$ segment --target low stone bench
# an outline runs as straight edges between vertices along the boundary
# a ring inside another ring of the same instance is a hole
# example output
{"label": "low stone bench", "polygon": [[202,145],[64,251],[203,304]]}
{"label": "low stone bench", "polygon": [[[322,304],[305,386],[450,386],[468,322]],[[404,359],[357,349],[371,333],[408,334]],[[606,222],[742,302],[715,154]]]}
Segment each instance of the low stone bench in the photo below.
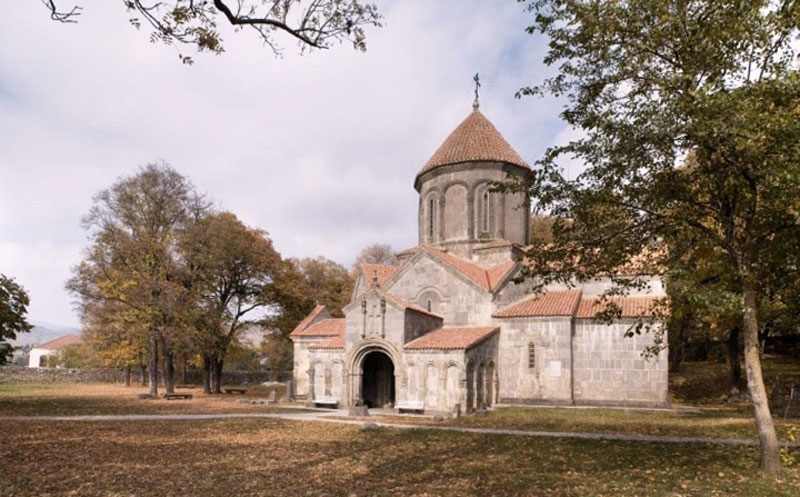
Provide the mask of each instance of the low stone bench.
{"label": "low stone bench", "polygon": [[163,397],[166,400],[189,400],[193,398],[193,394],[186,394],[180,393],[182,394],[174,393],[165,393]]}
{"label": "low stone bench", "polygon": [[312,401],[315,406],[319,406],[331,408],[337,408],[339,403],[338,399],[327,397],[317,398]]}
{"label": "low stone bench", "polygon": [[396,409],[398,413],[405,411],[424,412],[424,401],[416,401],[406,400],[404,401],[398,401],[396,405]]}
{"label": "low stone bench", "polygon": [[247,389],[243,388],[223,388],[224,393],[229,394],[239,394],[244,395],[247,391]]}

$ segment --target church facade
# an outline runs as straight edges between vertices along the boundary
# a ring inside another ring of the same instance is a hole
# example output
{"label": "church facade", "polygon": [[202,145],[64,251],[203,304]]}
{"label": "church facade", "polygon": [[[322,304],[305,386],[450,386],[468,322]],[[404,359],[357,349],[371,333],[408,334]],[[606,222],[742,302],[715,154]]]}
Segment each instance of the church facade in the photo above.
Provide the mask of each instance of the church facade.
{"label": "church facade", "polygon": [[625,337],[625,332],[638,319],[647,318],[656,299],[664,296],[660,278],[631,273],[649,284],[637,294],[613,298],[623,313],[612,325],[596,318],[606,303],[598,297],[612,285],[610,277],[574,287],[549,286],[544,292],[532,293],[530,284],[513,282],[523,262],[523,248],[529,237],[530,206],[527,194],[490,192],[491,182],[507,180],[510,175],[526,183],[533,172],[476,106],[463,122],[451,133],[415,178],[414,186],[419,194],[419,245],[400,254],[398,266],[360,264],[351,301],[343,310],[345,318],[333,318],[324,306],[318,306],[291,333],[294,351],[294,397],[323,405],[385,407],[440,414],[469,413],[498,403],[659,406],[669,404],[666,349],[647,361],[641,353],[654,342],[650,334]]}

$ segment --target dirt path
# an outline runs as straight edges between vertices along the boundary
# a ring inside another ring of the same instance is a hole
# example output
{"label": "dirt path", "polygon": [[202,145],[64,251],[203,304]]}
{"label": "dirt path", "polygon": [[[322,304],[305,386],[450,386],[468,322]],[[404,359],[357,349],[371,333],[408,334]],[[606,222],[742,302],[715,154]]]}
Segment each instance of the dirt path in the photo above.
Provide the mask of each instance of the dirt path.
{"label": "dirt path", "polygon": [[[244,413],[222,414],[173,414],[115,415],[42,416],[12,416],[0,417],[3,421],[31,421],[38,422],[45,421],[70,422],[93,421],[135,421],[158,420],[190,421],[203,420],[246,419],[275,419],[289,421],[314,422],[323,422],[361,426],[366,429],[375,428],[434,430],[463,433],[516,436],[618,441],[645,443],[676,444],[711,444],[731,446],[758,446],[758,439],[671,436],[659,436],[601,432],[561,432],[484,428],[476,428],[379,422],[369,420],[348,418],[341,412],[305,412],[303,413]],[[800,443],[784,443],[788,447],[800,447]]]}

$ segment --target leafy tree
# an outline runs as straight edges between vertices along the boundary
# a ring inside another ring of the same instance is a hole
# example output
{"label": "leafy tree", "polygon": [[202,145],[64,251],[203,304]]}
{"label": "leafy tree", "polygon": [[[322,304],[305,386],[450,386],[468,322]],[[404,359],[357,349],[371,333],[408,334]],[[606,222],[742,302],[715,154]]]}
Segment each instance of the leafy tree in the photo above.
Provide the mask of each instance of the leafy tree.
{"label": "leafy tree", "polygon": [[397,265],[398,261],[395,253],[391,246],[387,244],[381,244],[377,243],[368,246],[361,250],[355,261],[355,265],[364,263],[390,265],[391,266]]}
{"label": "leafy tree", "polygon": [[146,328],[150,392],[154,397],[158,392],[158,378],[159,350],[163,351],[166,362],[165,386],[168,392],[172,391],[172,342],[177,339],[176,334],[186,329],[184,311],[187,307],[188,293],[181,277],[181,268],[177,259],[177,242],[180,232],[190,221],[192,213],[206,208],[205,203],[188,181],[175,170],[164,164],[150,164],[140,169],[136,175],[119,179],[113,186],[95,196],[93,205],[83,224],[90,233],[92,242],[82,262],[73,270],[74,276],[67,282],[67,288],[77,295],[83,306],[94,305],[118,304],[126,308],[126,320],[139,323]]}
{"label": "leafy tree", "polygon": [[221,392],[222,374],[225,358],[230,346],[236,342],[237,333],[246,325],[252,323],[246,319],[256,312],[274,305],[273,288],[280,269],[281,259],[265,232],[247,227],[230,212],[221,212],[201,217],[187,229],[180,243],[180,249],[189,277],[195,312],[196,343],[203,356],[206,373],[205,389],[217,393]]}
{"label": "leafy tree", "polygon": [[58,354],[50,357],[53,361],[48,361],[50,367],[60,367],[74,369],[81,369],[103,367],[103,361],[98,355],[96,351],[90,344],[84,343],[80,343],[67,346],[60,350]]}
{"label": "leafy tree", "polygon": [[85,344],[94,350],[98,360],[102,366],[125,369],[125,385],[130,386],[131,371],[134,366],[141,369],[142,382],[146,379],[146,367],[143,360],[147,353],[148,331],[146,324],[139,321],[137,312],[131,310],[126,306],[114,301],[84,301],[81,306],[82,328],[82,334]]}
{"label": "leafy tree", "polygon": [[306,288],[309,290],[308,297],[313,303],[324,305],[329,309],[334,316],[343,316],[342,309],[349,303],[354,284],[353,276],[342,266],[330,260],[320,256],[315,258],[306,258],[295,262],[303,276]]}
{"label": "leafy tree", "polygon": [[530,237],[531,241],[535,240],[546,243],[552,242],[553,238],[552,232],[553,226],[556,221],[554,217],[538,214],[530,216]]}
{"label": "leafy tree", "polygon": [[[761,446],[761,468],[769,474],[779,473],[778,444],[765,390],[759,354],[760,310],[765,300],[760,278],[775,280],[774,288],[786,288],[798,270],[796,257],[800,234],[800,82],[793,42],[798,32],[800,5],[796,1],[680,0],[629,0],[614,2],[577,2],[557,0],[529,0],[527,7],[534,16],[529,32],[541,32],[549,38],[549,51],[544,61],[559,68],[557,74],[539,86],[520,89],[519,96],[549,93],[563,97],[567,103],[561,117],[571,126],[582,129],[584,137],[549,150],[541,161],[530,192],[551,214],[574,223],[556,222],[553,245],[540,244],[531,251],[531,271],[547,281],[589,278],[615,272],[635,261],[646,248],[657,266],[669,268],[685,254],[671,250],[658,250],[659,243],[677,247],[677,237],[687,237],[716,254],[738,289],[737,304],[742,316],[745,367]],[[576,180],[566,180],[556,162],[564,155],[585,161],[587,168]],[[616,292],[642,285],[643,280],[618,278]],[[692,152],[697,166],[687,169],[679,167]],[[765,267],[784,267],[780,273],[764,275]]]}
{"label": "leafy tree", "polygon": [[27,309],[30,302],[28,295],[22,286],[4,274],[0,274],[0,365],[5,364],[12,355],[14,349],[7,341],[16,339],[18,333],[28,332],[33,328],[27,320]]}
{"label": "leafy tree", "polygon": [[[178,43],[194,46],[201,52],[206,51],[217,54],[224,52],[223,42],[218,27],[220,21],[228,23],[238,29],[249,28],[276,54],[281,53],[275,34],[285,34],[297,41],[302,50],[313,49],[328,49],[332,44],[349,41],[356,50],[366,51],[366,34],[364,28],[370,26],[381,27],[381,17],[375,5],[357,0],[183,0],[160,1],[123,0],[123,4],[130,14],[130,23],[138,29],[144,24],[151,29],[151,40],[169,45]],[[42,0],[54,21],[65,23],[76,23],[83,10],[79,5],[59,8],[60,0]],[[183,63],[192,63],[192,57],[179,55]]]}

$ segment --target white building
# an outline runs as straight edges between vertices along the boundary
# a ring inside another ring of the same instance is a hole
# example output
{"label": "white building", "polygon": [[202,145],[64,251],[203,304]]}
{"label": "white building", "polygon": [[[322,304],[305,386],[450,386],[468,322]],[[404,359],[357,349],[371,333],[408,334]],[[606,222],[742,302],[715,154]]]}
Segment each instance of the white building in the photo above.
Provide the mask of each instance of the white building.
{"label": "white building", "polygon": [[79,335],[66,335],[36,346],[31,351],[29,357],[29,367],[34,368],[47,367],[47,358],[50,356],[57,356],[64,348],[68,346],[80,344],[82,340]]}

